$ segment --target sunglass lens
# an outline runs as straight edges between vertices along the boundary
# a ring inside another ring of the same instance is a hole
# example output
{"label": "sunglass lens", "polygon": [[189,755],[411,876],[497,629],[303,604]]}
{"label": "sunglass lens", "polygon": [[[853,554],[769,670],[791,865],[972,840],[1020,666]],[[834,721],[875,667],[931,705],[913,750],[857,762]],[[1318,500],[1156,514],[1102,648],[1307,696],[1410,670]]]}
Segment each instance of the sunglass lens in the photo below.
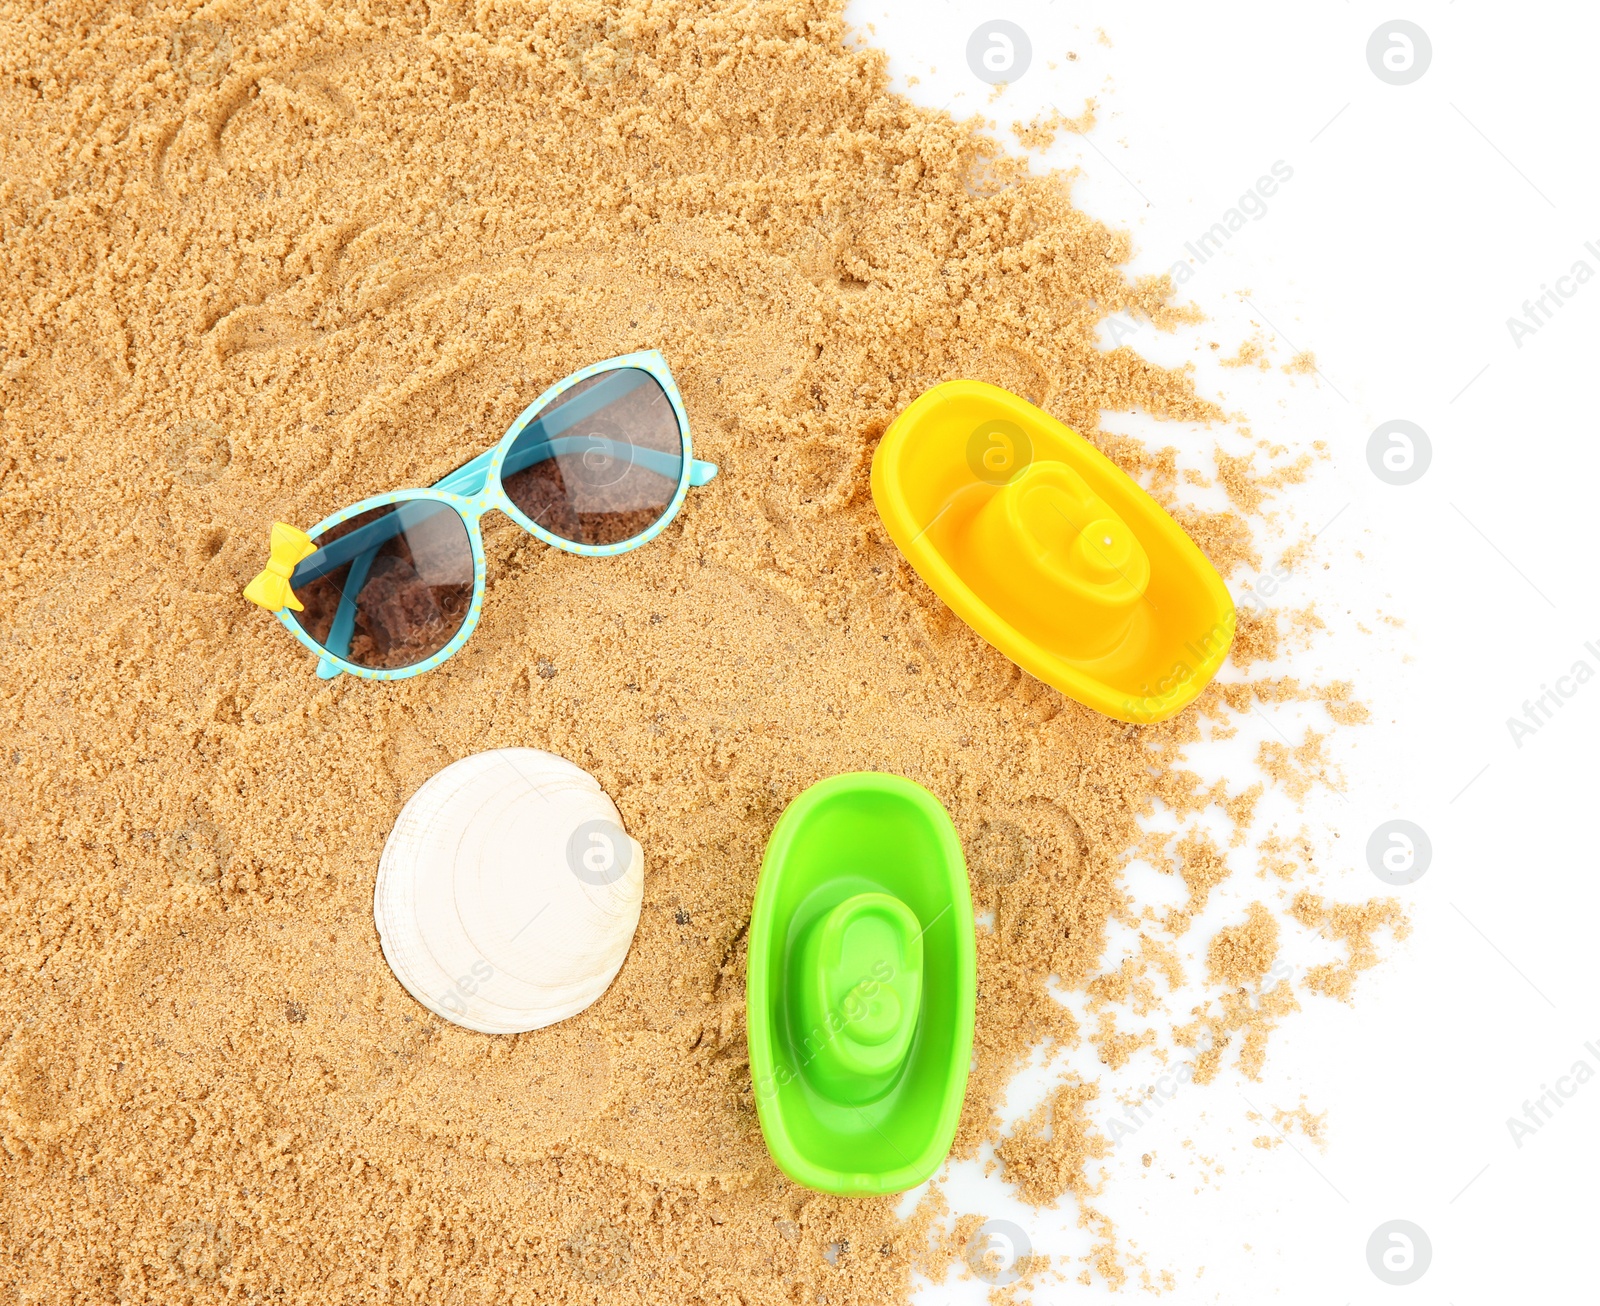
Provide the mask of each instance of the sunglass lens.
{"label": "sunglass lens", "polygon": [[662,387],[648,371],[626,367],[599,374],[572,387],[539,412],[513,441],[500,475],[507,496],[529,520],[562,539],[584,545],[616,544],[640,535],[663,516],[675,496],[683,471],[683,443],[675,410]]}
{"label": "sunglass lens", "polygon": [[305,610],[290,614],[319,645],[354,665],[377,670],[396,670],[422,662],[446,646],[458,632],[471,607],[474,584],[474,563],[468,530],[461,516],[450,506],[430,500],[410,500],[358,514],[316,537],[317,551],[297,565],[290,584]]}

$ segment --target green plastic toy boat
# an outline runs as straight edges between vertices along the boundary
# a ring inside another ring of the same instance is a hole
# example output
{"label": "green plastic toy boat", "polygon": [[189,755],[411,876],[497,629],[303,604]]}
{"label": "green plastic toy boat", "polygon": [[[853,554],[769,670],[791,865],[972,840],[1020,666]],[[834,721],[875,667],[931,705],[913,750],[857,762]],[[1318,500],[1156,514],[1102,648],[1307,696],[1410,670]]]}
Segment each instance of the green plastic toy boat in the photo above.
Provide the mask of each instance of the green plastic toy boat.
{"label": "green plastic toy boat", "polygon": [[747,1033],[758,1112],[768,1151],[784,1174],[807,1187],[844,1196],[904,1192],[931,1177],[948,1154],[958,1122],[970,1064],[975,1008],[975,946],[970,891],[960,842],[949,816],[933,794],[905,778],[876,772],[831,777],[807,789],[788,806],[769,839],[753,905],[747,968]]}

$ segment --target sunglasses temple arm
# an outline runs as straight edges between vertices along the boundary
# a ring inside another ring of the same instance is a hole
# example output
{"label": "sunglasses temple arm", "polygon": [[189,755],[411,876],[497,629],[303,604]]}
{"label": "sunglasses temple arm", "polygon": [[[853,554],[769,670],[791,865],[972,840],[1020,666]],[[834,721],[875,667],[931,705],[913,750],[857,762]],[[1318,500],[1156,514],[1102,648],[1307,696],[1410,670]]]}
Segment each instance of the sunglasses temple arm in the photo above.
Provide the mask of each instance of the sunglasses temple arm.
{"label": "sunglasses temple arm", "polygon": [[556,406],[545,410],[530,420],[527,410],[514,425],[527,429],[539,425],[546,436],[552,437],[593,416],[641,386],[650,384],[650,380],[633,369],[611,372],[586,391],[574,397],[569,396]]}
{"label": "sunglasses temple arm", "polygon": [[[372,554],[386,542],[405,531],[406,523],[400,513],[395,511],[319,549],[296,567],[292,584],[299,586],[309,584],[341,566],[347,561],[367,554],[366,567],[370,567]],[[491,449],[436,482],[433,488],[447,492],[468,496],[481,492],[495,451]],[[346,593],[350,593],[350,582],[346,581]]]}
{"label": "sunglasses temple arm", "polygon": [[[336,657],[347,659],[357,610],[357,601],[378,551],[376,547],[362,554],[353,561],[343,586],[337,611],[323,646],[326,652]],[[331,679],[342,673],[341,668],[325,657],[318,665],[318,677],[324,679]]]}
{"label": "sunglasses temple arm", "polygon": [[[600,450],[674,481],[681,473],[682,455],[616,441],[602,436],[593,435],[550,438],[515,446],[500,470],[503,479],[539,462],[566,454]],[[689,484],[702,487],[717,475],[717,465],[699,460],[691,460]],[[450,488],[441,483],[437,488]]]}
{"label": "sunglasses temple arm", "polygon": [[[553,443],[550,439],[603,409],[646,382],[623,371],[607,376],[584,394],[561,405],[552,412],[529,419],[529,410],[519,416],[511,429],[525,432],[536,427],[546,436],[545,444]],[[435,483],[432,488],[466,496],[478,494],[483,490],[498,444]],[[518,471],[548,455],[519,459],[517,466],[508,464],[502,468],[502,475]],[[566,448],[556,448],[555,452],[566,452]]]}
{"label": "sunglasses temple arm", "polygon": [[400,511],[388,514],[320,548],[296,566],[291,583],[296,588],[310,584],[356,558],[374,553],[386,542],[404,533],[409,525]]}

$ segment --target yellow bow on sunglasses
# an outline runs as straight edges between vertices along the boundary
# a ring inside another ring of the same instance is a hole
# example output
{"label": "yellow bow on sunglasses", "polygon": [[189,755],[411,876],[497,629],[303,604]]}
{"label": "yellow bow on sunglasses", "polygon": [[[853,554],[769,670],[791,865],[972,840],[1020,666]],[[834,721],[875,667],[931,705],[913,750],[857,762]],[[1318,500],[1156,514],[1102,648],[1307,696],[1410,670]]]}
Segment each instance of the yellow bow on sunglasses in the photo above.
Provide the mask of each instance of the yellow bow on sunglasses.
{"label": "yellow bow on sunglasses", "polygon": [[290,582],[295,566],[301,561],[315,552],[317,547],[306,533],[288,524],[275,522],[271,530],[270,559],[265,568],[244,589],[244,598],[270,611],[277,612],[286,607],[301,612],[305,606],[295,598]]}

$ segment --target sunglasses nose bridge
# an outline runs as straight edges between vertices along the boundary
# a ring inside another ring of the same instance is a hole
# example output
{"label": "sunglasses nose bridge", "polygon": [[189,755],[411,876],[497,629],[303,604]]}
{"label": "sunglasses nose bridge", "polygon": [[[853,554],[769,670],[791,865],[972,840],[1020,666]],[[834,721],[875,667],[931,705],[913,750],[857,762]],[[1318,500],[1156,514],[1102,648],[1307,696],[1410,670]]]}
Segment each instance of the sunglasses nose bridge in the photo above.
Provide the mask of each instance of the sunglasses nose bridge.
{"label": "sunglasses nose bridge", "polygon": [[496,478],[490,478],[481,489],[469,502],[458,509],[471,530],[478,538],[481,545],[484,532],[495,516],[503,517],[521,530],[521,525],[513,514],[513,505]]}
{"label": "sunglasses nose bridge", "polygon": [[480,531],[484,520],[492,517],[497,514],[504,518],[519,529],[523,529],[512,513],[509,498],[496,486],[489,489],[485,495],[486,501],[479,515]]}

